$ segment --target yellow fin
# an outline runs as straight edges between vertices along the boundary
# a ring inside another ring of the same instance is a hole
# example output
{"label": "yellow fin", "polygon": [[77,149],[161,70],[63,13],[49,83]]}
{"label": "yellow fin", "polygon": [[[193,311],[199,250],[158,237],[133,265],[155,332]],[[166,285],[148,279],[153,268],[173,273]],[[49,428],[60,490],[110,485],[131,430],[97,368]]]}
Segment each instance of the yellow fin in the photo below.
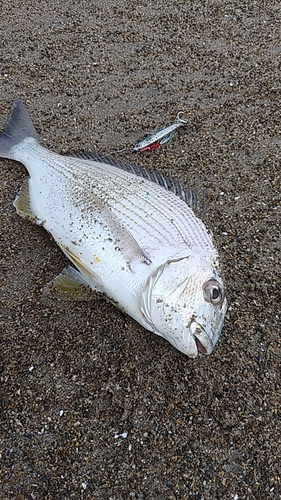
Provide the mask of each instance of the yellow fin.
{"label": "yellow fin", "polygon": [[18,214],[22,217],[26,219],[28,219],[35,223],[38,223],[38,220],[35,214],[33,213],[30,202],[29,187],[29,182],[28,184],[29,179],[27,177],[23,183],[23,184],[20,191],[16,197],[13,203],[15,207]]}
{"label": "yellow fin", "polygon": [[100,281],[99,276],[94,273],[89,267],[85,265],[79,257],[70,250],[67,246],[61,245],[60,246],[61,248],[69,260],[75,264],[75,265],[78,269],[92,280],[96,281],[97,283]]}
{"label": "yellow fin", "polygon": [[80,272],[70,266],[66,267],[63,271],[49,283],[45,286],[43,291],[45,296],[46,295],[49,297],[66,299],[83,300],[90,300],[92,297],[92,291],[90,287],[86,284]]}

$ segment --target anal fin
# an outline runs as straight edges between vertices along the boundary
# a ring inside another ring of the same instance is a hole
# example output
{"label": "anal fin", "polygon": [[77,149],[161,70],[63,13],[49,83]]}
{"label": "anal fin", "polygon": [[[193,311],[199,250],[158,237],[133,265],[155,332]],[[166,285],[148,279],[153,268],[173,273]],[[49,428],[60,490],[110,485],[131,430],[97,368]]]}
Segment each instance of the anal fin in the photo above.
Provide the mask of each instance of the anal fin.
{"label": "anal fin", "polygon": [[32,209],[30,201],[29,188],[29,178],[26,178],[24,181],[19,193],[18,194],[15,199],[13,203],[13,204],[16,209],[17,213],[22,217],[26,219],[30,220],[34,223],[38,223],[38,219],[36,215],[34,213]]}

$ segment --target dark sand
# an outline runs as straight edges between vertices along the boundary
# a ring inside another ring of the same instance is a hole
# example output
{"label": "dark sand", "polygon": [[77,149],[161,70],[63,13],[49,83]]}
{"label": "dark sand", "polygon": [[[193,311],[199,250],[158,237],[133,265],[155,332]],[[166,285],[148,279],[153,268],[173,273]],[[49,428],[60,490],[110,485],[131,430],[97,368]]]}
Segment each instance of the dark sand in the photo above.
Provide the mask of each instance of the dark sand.
{"label": "dark sand", "polygon": [[280,326],[280,1],[133,1],[5,1],[1,3],[1,73],[0,114],[4,121],[16,95],[24,101],[45,144],[57,152],[71,152],[82,148],[107,153],[135,143],[145,132],[170,124],[180,109],[188,113],[189,123],[171,142],[154,152],[142,155],[127,154],[123,157],[179,179],[186,186],[195,187],[204,206],[203,219],[213,233],[220,253],[229,304],[224,331],[213,355],[192,360],[172,348],[167,342],[148,332],[101,297],[95,295],[90,302],[75,302],[42,298],[43,288],[68,262],[46,232],[17,216],[12,203],[27,173],[22,165],[1,159],[1,389],[0,498],[21,500],[106,499],[201,499],[281,499],[280,472],[281,443],[280,384],[281,341]]}

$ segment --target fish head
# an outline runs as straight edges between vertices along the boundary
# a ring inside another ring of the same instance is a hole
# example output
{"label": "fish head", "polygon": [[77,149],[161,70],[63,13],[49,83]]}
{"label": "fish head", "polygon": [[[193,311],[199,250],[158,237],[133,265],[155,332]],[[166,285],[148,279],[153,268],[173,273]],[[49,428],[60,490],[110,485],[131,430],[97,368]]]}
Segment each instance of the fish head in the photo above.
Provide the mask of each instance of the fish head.
{"label": "fish head", "polygon": [[204,257],[194,257],[190,256],[169,261],[157,269],[148,280],[142,303],[142,311],[150,325],[150,329],[159,335],[165,338],[176,348],[191,358],[195,358],[199,351],[205,354],[211,354],[220,336],[227,308],[227,302],[225,296],[223,282],[216,270],[216,266],[210,261]]}

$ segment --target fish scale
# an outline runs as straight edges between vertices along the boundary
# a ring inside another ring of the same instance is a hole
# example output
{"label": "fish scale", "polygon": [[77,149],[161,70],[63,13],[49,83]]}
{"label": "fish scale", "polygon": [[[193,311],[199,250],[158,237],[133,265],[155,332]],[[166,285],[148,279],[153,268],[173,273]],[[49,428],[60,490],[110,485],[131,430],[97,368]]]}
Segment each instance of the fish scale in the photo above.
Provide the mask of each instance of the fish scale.
{"label": "fish scale", "polygon": [[[145,182],[145,179],[140,179],[135,177],[131,180],[132,175],[122,171],[116,173],[115,169],[113,180],[109,175],[105,179],[103,170],[101,170],[101,178],[99,178],[99,170],[96,163],[93,179],[94,183],[92,188],[109,201],[120,216],[124,218],[123,222],[127,224],[133,213],[133,226],[138,225],[143,231],[148,232],[148,225],[150,221],[152,231],[151,235],[156,231],[159,226],[159,217],[157,218],[158,212],[167,219],[167,224],[162,227],[168,233],[159,232],[163,241],[163,234],[169,244],[177,238],[173,230],[175,229],[183,240],[188,244],[194,244],[194,237],[198,246],[211,248],[211,240],[206,233],[205,228],[200,229],[200,221],[196,218],[190,209],[187,218],[186,209],[186,204],[184,204],[184,213],[182,217],[182,206],[183,202],[179,199],[173,200],[173,211],[177,210],[177,224],[171,220],[171,216],[166,209],[170,200],[163,200],[164,196],[161,192],[161,198],[157,199],[158,190],[154,189],[152,183]],[[143,190],[147,184],[152,194],[153,202],[143,195],[140,190],[136,193],[136,189],[129,190],[130,184],[128,180],[135,183],[138,182]],[[82,184],[91,180],[89,165],[84,164],[81,168],[81,173],[80,180]],[[145,227],[142,225],[145,216],[148,216],[150,220],[146,221]],[[130,196],[129,211],[126,202]],[[70,164],[70,172],[75,166]],[[170,198],[170,193],[166,192],[166,197]],[[85,168],[85,180],[82,172]],[[123,190],[122,197],[120,195],[121,188]],[[197,224],[196,231],[192,228]],[[142,207],[140,212],[140,197]],[[151,209],[145,211],[146,206]],[[184,238],[184,232],[188,237]],[[83,191],[88,192],[88,188]],[[107,194],[110,193],[110,198]],[[179,221],[181,226],[179,228]]]}
{"label": "fish scale", "polygon": [[[115,172],[113,178],[100,179],[98,173],[94,172],[92,189],[102,195],[120,216],[126,225],[131,218],[132,222],[130,229],[132,230],[138,227],[146,234],[150,231],[150,235],[152,238],[156,231],[160,234],[162,243],[164,238],[170,244],[174,242],[176,244],[179,240],[178,236],[189,246],[196,245],[209,251],[212,247],[211,239],[203,226],[190,209],[179,199],[166,192],[158,198],[159,192],[153,185],[144,179],[139,179],[134,176],[134,183],[140,184],[136,192],[136,188],[130,191],[130,185],[127,180],[133,175],[122,171],[115,176]],[[85,164],[82,168],[86,169],[85,177],[82,175],[80,179],[81,183],[85,182],[85,192],[89,192],[89,188],[91,185],[91,172]],[[146,192],[145,188],[146,184],[150,192],[149,198],[142,194],[141,188]],[[159,216],[165,217],[165,224],[160,228]],[[177,221],[172,220],[171,217],[176,210]],[[171,197],[173,203],[172,208],[168,208],[171,204]],[[121,198],[120,193],[121,188],[123,190]]]}
{"label": "fish scale", "polygon": [[59,155],[41,146],[30,117],[22,102],[15,99],[11,114],[0,137],[0,156],[19,161],[24,164],[30,176],[14,202],[17,212],[22,216],[44,227],[52,236],[64,253],[76,268],[68,267],[46,287],[55,289],[59,293],[69,292],[71,298],[80,294],[76,290],[85,286],[102,292],[113,302],[147,329],[166,339],[175,347],[189,357],[196,357],[199,351],[210,355],[220,336],[227,307],[223,282],[219,272],[217,251],[205,226],[184,200],[194,200],[192,191],[184,191],[178,183],[139,167],[117,161],[102,162],[102,156],[92,154],[92,158]]}
{"label": "fish scale", "polygon": [[[72,197],[76,200],[75,205],[78,206],[78,199],[81,206],[87,211],[92,210],[93,200],[91,196],[88,201],[84,193],[97,193],[101,199],[102,197],[123,219],[124,224],[130,225],[130,228],[136,230],[137,227],[147,235],[150,228],[151,230],[151,235],[155,235],[156,230],[163,239],[163,235],[159,227],[159,222],[153,212],[158,211],[164,213],[164,208],[150,202],[142,197],[139,191],[138,196],[141,200],[143,204],[146,201],[142,206],[140,217],[140,202],[135,200],[136,196],[131,196],[130,201],[128,197],[132,194],[126,185],[126,196],[123,187],[122,199],[120,196],[120,187],[128,180],[125,178],[113,180],[108,176],[105,181],[103,172],[99,172],[99,167],[92,177],[93,163],[83,165],[78,178],[75,169],[75,163],[68,159],[67,167],[63,171],[59,162],[53,162],[52,158],[50,162],[52,168],[61,176],[66,177],[68,182],[65,186],[66,194],[69,190],[68,196],[71,201]],[[164,238],[169,242],[174,241],[176,235],[173,227],[165,226],[166,231],[168,231],[169,237],[164,232]],[[150,213],[144,211],[146,205],[150,205],[151,209]],[[150,220],[144,222],[144,217],[149,215]],[[82,195],[81,201],[78,197],[81,191]],[[118,182],[118,191],[116,191],[116,186]],[[101,173],[102,178],[99,178],[99,173]],[[132,223],[128,224],[131,219]],[[128,211],[128,203],[130,209]],[[164,225],[160,228],[164,229]],[[110,193],[110,198],[107,194]]]}

